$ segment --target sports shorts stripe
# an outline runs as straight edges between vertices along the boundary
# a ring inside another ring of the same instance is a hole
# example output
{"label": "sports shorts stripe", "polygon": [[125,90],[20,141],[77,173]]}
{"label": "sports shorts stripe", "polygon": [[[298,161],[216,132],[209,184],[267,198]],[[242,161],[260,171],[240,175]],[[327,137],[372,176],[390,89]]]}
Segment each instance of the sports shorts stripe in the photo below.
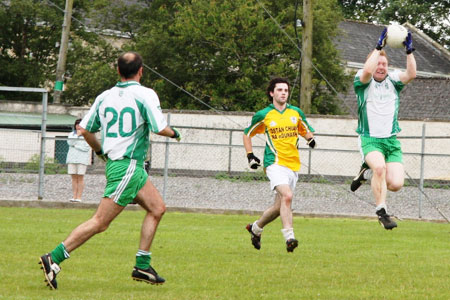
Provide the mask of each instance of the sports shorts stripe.
{"label": "sports shorts stripe", "polygon": [[144,164],[138,162],[137,160],[129,159],[116,160],[118,161],[108,160],[105,171],[107,182],[104,194],[103,196],[114,200],[118,205],[125,206],[132,202],[141,188],[145,185],[148,176],[142,166]]}

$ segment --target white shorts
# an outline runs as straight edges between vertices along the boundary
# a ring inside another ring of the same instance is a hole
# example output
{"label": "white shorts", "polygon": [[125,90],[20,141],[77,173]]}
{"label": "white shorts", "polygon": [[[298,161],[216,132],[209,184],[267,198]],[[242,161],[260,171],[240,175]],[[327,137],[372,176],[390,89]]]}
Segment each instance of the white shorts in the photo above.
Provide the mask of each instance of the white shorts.
{"label": "white shorts", "polygon": [[86,174],[87,166],[83,164],[75,164],[69,163],[68,166],[68,174],[71,175],[84,175]]}
{"label": "white shorts", "polygon": [[266,174],[270,180],[270,184],[271,190],[274,190],[276,186],[284,184],[288,184],[293,192],[295,189],[296,183],[298,180],[298,172],[293,171],[286,167],[275,164],[273,164],[266,168]]}

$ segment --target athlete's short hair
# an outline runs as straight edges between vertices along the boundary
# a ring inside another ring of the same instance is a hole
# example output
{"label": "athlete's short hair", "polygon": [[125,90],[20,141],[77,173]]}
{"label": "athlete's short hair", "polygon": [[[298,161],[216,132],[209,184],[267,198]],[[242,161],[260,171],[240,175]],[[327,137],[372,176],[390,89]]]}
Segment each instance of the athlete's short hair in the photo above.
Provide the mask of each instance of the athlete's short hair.
{"label": "athlete's short hair", "polygon": [[[386,52],[384,52],[386,51],[382,49],[381,51],[380,49],[380,54],[378,55],[383,56],[386,58],[386,59],[389,65],[389,59]],[[371,55],[373,52],[374,51],[379,51],[375,49],[376,50],[371,51],[366,58],[366,62],[367,60]]]}
{"label": "athlete's short hair", "polygon": [[287,84],[289,92],[290,90],[290,86],[288,80],[284,78],[278,77],[274,77],[276,78],[271,79],[268,86],[266,90],[266,95],[268,96],[269,100],[273,101],[273,99],[271,95],[270,96],[270,92],[274,92],[274,91],[276,84],[280,83],[284,83]]}
{"label": "athlete's short hair", "polygon": [[135,52],[126,52],[121,55],[118,59],[118,69],[121,76],[126,79],[130,78],[137,74],[140,68],[142,67],[143,63],[142,57],[137,53]]}

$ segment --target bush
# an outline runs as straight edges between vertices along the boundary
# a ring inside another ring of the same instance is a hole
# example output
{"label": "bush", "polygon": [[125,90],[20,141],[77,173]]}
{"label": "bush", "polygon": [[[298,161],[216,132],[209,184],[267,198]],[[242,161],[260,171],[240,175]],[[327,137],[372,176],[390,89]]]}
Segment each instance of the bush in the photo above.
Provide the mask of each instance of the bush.
{"label": "bush", "polygon": [[240,182],[261,181],[268,181],[267,177],[263,171],[246,171],[235,175],[231,175],[226,172],[219,172],[215,175],[215,179],[222,180],[227,180],[233,182],[240,181]]}
{"label": "bush", "polygon": [[[47,157],[45,157],[44,162],[44,168],[45,174],[62,174],[66,173],[66,169],[53,158]],[[40,155],[38,154],[34,154],[27,163],[24,168],[26,170],[39,172],[40,159]]]}

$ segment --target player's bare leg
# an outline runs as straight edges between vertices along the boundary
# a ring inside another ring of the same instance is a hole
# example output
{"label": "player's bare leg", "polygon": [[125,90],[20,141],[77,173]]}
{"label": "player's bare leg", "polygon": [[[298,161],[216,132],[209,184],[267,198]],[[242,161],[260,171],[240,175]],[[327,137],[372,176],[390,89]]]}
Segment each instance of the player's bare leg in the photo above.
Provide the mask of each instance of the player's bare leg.
{"label": "player's bare leg", "polygon": [[68,253],[74,250],[80,246],[88,240],[94,235],[100,233],[104,231],[108,228],[110,224],[122,211],[124,207],[117,204],[110,198],[102,198],[102,199],[93,217],[80,225],[74,229],[64,242],[65,247]]}
{"label": "player's bare leg", "polygon": [[[166,207],[162,198],[159,192],[148,178],[146,183],[138,193],[134,201],[147,211],[146,215],[142,224],[141,231],[141,235],[138,254],[137,255],[137,262],[132,272],[132,277],[134,280],[146,282],[152,284],[163,284],[166,280],[157,274],[157,273],[150,264],[150,248],[160,221],[166,211]],[[138,266],[138,262],[143,265],[142,266]]]}
{"label": "player's bare leg", "polygon": [[157,228],[161,219],[166,211],[166,207],[162,198],[159,192],[149,179],[148,179],[146,183],[142,189],[138,193],[134,201],[139,204],[143,208],[147,211],[147,213],[142,224],[141,231],[141,235],[139,249],[149,251]]}
{"label": "player's bare leg", "polygon": [[289,185],[283,184],[284,185],[279,185],[275,187],[275,189],[280,196],[280,216],[282,224],[284,229],[292,228],[293,221],[292,220],[292,211],[291,207],[293,196],[293,194]]}
{"label": "player's bare leg", "polygon": [[[372,151],[366,155],[365,160],[372,170],[373,173],[371,181],[371,186],[373,194],[375,198],[376,204],[376,213],[378,217],[379,223],[386,229],[390,230],[398,226],[390,217],[387,212],[386,200],[387,190],[386,176],[387,174],[387,167],[385,162],[384,157],[380,152],[376,151]],[[393,170],[399,171],[394,165]]]}
{"label": "player's bare leg", "polygon": [[403,164],[398,162],[389,162],[391,163],[386,163],[386,179],[387,189],[394,192],[398,191],[403,187],[404,183],[404,175],[405,173]]}
{"label": "player's bare leg", "polygon": [[40,257],[40,263],[42,267],[47,285],[52,289],[57,289],[56,275],[60,272],[59,264],[65,259],[70,257],[69,253],[80,246],[94,235],[107,229],[112,220],[125,208],[118,205],[108,198],[103,198],[100,203],[94,216],[74,229],[64,242],[63,242],[51,253],[46,253]]}
{"label": "player's bare leg", "polygon": [[264,226],[265,226],[277,218],[280,214],[280,208],[281,198],[280,194],[276,191],[274,198],[274,203],[270,208],[266,209],[260,218],[252,224],[251,223],[246,226],[247,231],[251,234],[252,245],[258,250],[261,248],[261,235]]}
{"label": "player's bare leg", "polygon": [[386,166],[385,162],[384,157],[380,152],[376,151],[372,151],[366,155],[365,160],[370,167],[373,173],[371,183],[372,192],[375,198],[376,205],[379,206],[385,204],[387,191],[386,180]]}
{"label": "player's bare leg", "polygon": [[257,225],[261,228],[262,228],[274,220],[279,216],[280,216],[281,196],[277,191],[274,197],[274,204],[263,212],[262,216],[256,221]]}
{"label": "player's bare leg", "polygon": [[[262,228],[274,220],[279,216],[281,216],[281,220],[284,228],[292,228],[292,211],[291,209],[292,193],[288,185],[280,185],[275,188],[276,192],[274,199],[274,204],[270,207],[264,211],[262,215],[256,222],[259,227]],[[283,215],[281,214],[283,210]]]}
{"label": "player's bare leg", "polygon": [[298,246],[298,242],[295,238],[293,228],[293,217],[291,205],[292,205],[293,193],[289,185],[279,185],[275,188],[280,197],[280,216],[282,223],[283,227],[282,232],[284,237],[286,241],[286,248],[288,252],[293,252],[296,247]]}

